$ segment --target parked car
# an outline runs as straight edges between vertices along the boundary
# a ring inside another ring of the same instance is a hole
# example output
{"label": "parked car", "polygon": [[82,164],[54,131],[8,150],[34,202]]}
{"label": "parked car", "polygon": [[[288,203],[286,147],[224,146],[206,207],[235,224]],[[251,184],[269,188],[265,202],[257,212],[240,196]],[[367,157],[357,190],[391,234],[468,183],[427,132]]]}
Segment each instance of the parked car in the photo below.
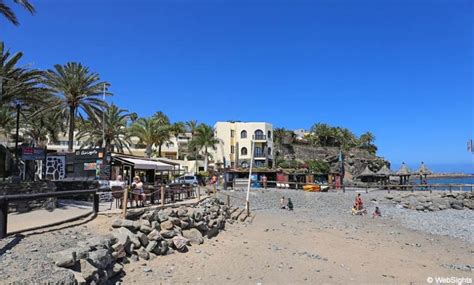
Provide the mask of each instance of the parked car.
{"label": "parked car", "polygon": [[191,175],[183,175],[185,176],[181,176],[176,179],[175,178],[175,183],[183,183],[190,184],[194,186],[196,186],[199,184],[199,180],[197,176]]}

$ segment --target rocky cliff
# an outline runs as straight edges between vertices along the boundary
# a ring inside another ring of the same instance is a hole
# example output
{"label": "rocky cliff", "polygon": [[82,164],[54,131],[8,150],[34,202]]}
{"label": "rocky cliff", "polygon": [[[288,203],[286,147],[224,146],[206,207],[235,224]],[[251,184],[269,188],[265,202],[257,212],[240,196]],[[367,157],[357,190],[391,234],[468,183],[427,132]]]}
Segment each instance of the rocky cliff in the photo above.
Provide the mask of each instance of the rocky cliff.
{"label": "rocky cliff", "polygon": [[[315,147],[310,145],[290,143],[292,144],[276,144],[275,147],[277,157],[277,161],[288,160],[294,160],[302,162],[306,162],[312,160],[316,160],[328,162],[331,169],[335,169],[338,167],[339,153],[339,147]],[[368,152],[366,149],[354,148],[348,151],[343,151],[345,165],[345,179],[351,180],[365,169],[366,165],[373,171],[377,171],[384,165],[390,166],[390,162],[381,157],[376,156]]]}

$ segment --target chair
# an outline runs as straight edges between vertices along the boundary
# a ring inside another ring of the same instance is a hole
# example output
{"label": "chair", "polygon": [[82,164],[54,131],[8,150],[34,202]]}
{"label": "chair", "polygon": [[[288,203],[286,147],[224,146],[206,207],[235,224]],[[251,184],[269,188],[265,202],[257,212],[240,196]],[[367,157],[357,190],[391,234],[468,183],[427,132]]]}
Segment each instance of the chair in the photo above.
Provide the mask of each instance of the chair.
{"label": "chair", "polygon": [[113,201],[114,199],[116,203],[116,208],[120,208],[121,207],[124,194],[124,190],[122,186],[113,186],[111,187],[113,200],[112,200],[109,210],[112,208]]}

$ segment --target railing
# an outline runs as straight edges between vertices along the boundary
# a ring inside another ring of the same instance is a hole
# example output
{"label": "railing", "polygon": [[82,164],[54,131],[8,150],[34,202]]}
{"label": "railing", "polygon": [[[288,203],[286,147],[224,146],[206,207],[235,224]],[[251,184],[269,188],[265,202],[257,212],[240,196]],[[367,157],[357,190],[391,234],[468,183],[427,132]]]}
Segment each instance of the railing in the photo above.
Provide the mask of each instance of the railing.
{"label": "railing", "polygon": [[254,135],[253,138],[253,140],[266,140],[266,135]]}
{"label": "railing", "polygon": [[254,154],[254,158],[266,158],[266,154],[262,152],[263,153],[256,153]]}
{"label": "railing", "polygon": [[[408,190],[412,192],[417,191],[428,191],[432,192],[434,190],[459,191],[468,191],[473,192],[474,188],[474,184],[419,184],[397,185],[384,185],[367,183],[362,185],[360,184],[344,184],[337,187],[345,192],[346,188],[365,189],[368,193],[368,189],[387,190],[390,194],[390,190],[399,190],[408,191]],[[273,181],[267,181],[268,185],[286,184],[286,185],[290,186],[285,188],[302,189],[304,185],[312,185],[329,186],[330,189],[336,189],[336,186],[332,184],[322,184],[299,182]]]}
{"label": "railing", "polygon": [[63,191],[42,193],[24,194],[20,194],[8,195],[0,196],[0,239],[7,236],[8,214],[9,204],[10,202],[19,201],[29,201],[38,199],[49,198],[53,198],[71,196],[89,195],[93,195],[93,212],[94,214],[98,213],[99,209],[99,200],[98,189],[88,189],[87,190],[83,190]]}

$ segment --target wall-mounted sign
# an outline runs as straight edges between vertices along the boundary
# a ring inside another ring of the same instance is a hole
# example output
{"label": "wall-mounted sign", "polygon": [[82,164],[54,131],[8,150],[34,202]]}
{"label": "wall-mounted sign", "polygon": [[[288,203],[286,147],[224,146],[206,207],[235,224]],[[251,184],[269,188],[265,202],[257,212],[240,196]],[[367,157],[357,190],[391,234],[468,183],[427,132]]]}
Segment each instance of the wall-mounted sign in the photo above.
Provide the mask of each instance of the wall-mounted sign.
{"label": "wall-mounted sign", "polygon": [[22,160],[44,160],[45,158],[45,152],[43,148],[26,147],[22,147]]}
{"label": "wall-mounted sign", "polygon": [[87,171],[92,170],[96,171],[97,167],[97,165],[94,161],[94,163],[84,163],[84,170]]}
{"label": "wall-mounted sign", "polygon": [[103,149],[83,149],[79,150],[76,150],[75,153],[75,158],[78,159],[102,159],[104,154]]}

